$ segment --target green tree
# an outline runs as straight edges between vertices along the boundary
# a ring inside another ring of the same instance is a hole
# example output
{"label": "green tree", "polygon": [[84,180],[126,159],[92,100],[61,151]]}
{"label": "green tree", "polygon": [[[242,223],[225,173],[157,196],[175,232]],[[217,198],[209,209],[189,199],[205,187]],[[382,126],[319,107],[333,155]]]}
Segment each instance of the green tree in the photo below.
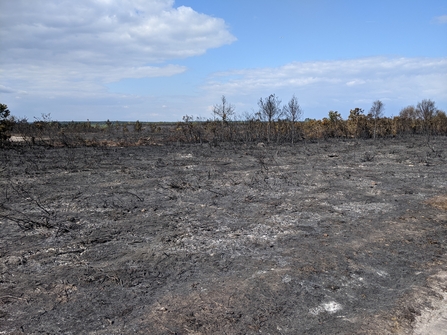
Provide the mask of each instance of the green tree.
{"label": "green tree", "polygon": [[0,104],[0,145],[4,145],[8,140],[10,138],[9,131],[12,130],[13,124],[13,122],[10,117],[10,112],[6,104]]}
{"label": "green tree", "polygon": [[0,104],[0,120],[4,120],[6,119],[10,116],[10,112],[6,104]]}

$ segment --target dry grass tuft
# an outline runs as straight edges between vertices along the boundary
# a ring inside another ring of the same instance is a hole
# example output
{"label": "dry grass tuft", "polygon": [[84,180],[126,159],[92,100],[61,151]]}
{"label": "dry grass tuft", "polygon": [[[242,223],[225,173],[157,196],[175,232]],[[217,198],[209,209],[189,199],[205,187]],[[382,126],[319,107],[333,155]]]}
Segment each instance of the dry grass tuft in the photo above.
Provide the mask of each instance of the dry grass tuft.
{"label": "dry grass tuft", "polygon": [[427,205],[428,204],[439,209],[446,210],[447,210],[447,195],[440,195],[442,196],[437,196],[432,198],[427,201]]}

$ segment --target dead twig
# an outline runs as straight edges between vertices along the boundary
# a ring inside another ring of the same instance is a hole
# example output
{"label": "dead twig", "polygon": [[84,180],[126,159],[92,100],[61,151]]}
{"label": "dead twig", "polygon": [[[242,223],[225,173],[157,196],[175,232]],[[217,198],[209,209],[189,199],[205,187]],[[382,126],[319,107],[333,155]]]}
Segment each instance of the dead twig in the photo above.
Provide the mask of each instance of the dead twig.
{"label": "dead twig", "polygon": [[225,196],[227,194],[223,194],[219,192],[209,189],[206,189],[210,192],[221,196]]}

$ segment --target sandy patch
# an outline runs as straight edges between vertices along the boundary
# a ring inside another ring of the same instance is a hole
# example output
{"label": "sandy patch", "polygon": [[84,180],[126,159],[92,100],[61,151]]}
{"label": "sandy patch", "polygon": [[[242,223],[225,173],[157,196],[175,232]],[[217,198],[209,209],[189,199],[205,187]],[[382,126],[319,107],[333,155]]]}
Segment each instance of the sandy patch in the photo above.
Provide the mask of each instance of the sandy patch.
{"label": "sandy patch", "polygon": [[427,308],[421,311],[421,315],[416,318],[416,325],[414,329],[414,335],[424,335],[428,334],[433,335],[445,335],[447,330],[447,272],[444,271],[439,273],[431,278],[431,288],[437,293],[437,297],[431,300],[432,309]]}
{"label": "sandy patch", "polygon": [[447,210],[447,195],[443,195],[435,197],[434,197],[428,200],[427,203],[439,209],[446,210]]}

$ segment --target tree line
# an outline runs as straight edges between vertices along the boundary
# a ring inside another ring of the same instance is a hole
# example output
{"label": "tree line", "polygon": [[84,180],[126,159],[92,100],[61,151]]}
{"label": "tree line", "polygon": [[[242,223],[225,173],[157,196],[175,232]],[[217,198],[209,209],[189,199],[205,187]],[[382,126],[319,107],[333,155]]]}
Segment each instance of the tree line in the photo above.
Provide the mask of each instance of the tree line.
{"label": "tree line", "polygon": [[398,116],[384,117],[385,106],[381,100],[374,101],[368,112],[360,108],[351,109],[347,119],[343,119],[338,111],[329,111],[327,117],[320,119],[303,118],[304,113],[295,95],[282,107],[282,102],[274,93],[264,98],[259,98],[257,111],[247,112],[241,116],[236,115],[234,106],[223,96],[218,104],[214,105],[212,119],[195,118],[189,115],[183,116],[183,121],[175,123],[145,123],[141,122],[125,123],[107,121],[101,124],[93,124],[89,121],[63,123],[52,121],[49,114],[44,114],[33,122],[13,117],[6,104],[0,104],[0,146],[4,147],[13,144],[10,135],[14,134],[27,144],[34,145],[59,146],[126,145],[143,145],[160,142],[210,143],[229,142],[241,142],[294,143],[306,140],[337,138],[353,138],[372,139],[402,136],[424,135],[429,142],[432,136],[447,136],[447,117],[445,112],[437,109],[434,101],[426,99],[414,105],[402,108]]}
{"label": "tree line", "polygon": [[[385,104],[380,100],[374,101],[368,112],[360,108],[351,109],[347,119],[343,119],[338,111],[329,111],[327,116],[320,120],[308,118],[301,120],[304,113],[295,95],[282,107],[281,101],[274,93],[265,98],[260,98],[258,102],[258,111],[245,114],[242,118],[235,115],[235,107],[227,102],[226,96],[222,96],[220,103],[214,106],[214,120],[201,123],[191,124],[192,116],[188,117],[187,126],[179,124],[179,128],[183,130],[187,141],[199,141],[210,137],[205,134],[212,133],[211,138],[223,141],[228,140],[277,142],[282,143],[288,142],[292,143],[308,139],[349,138],[381,138],[422,134],[429,140],[431,136],[447,135],[447,117],[445,112],[437,109],[434,101],[425,98],[415,106],[411,105],[401,109],[399,116],[389,117],[384,116]],[[218,119],[219,123],[213,122]]]}

